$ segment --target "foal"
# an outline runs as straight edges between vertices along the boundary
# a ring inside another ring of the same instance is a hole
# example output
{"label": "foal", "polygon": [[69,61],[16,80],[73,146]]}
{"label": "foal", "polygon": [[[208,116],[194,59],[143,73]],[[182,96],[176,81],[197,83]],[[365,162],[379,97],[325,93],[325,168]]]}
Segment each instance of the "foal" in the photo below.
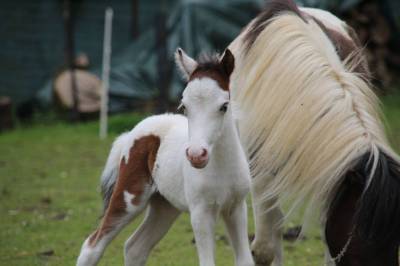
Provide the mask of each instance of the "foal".
{"label": "foal", "polygon": [[229,79],[234,67],[234,57],[230,51],[226,50],[223,56],[197,62],[178,49],[176,53],[176,62],[188,82],[183,94],[181,107],[187,116],[167,114],[149,117],[141,122],[131,131],[120,136],[114,143],[102,176],[102,186],[105,210],[104,216],[98,229],[89,236],[83,244],[77,265],[96,265],[106,247],[122,228],[135,218],[148,206],[145,220],[125,244],[125,265],[144,265],[151,250],[165,234],[182,211],[189,211],[201,266],[214,266],[214,227],[219,214],[223,217],[235,256],[236,265],[243,266],[254,265],[249,246],[247,234],[247,209],[245,199],[250,187],[250,174],[247,161],[240,142],[229,102]]}

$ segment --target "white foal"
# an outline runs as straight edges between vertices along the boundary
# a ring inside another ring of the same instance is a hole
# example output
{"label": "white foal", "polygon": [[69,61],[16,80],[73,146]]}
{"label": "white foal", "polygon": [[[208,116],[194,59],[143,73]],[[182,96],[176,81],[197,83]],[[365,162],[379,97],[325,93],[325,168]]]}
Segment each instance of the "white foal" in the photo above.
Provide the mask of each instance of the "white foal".
{"label": "white foal", "polygon": [[125,265],[145,265],[151,250],[166,233],[181,211],[189,211],[201,266],[214,266],[214,227],[218,216],[221,215],[225,223],[234,252],[236,265],[243,266],[254,265],[250,250],[247,232],[247,209],[245,199],[250,187],[250,174],[246,158],[240,143],[229,101],[229,79],[234,67],[234,57],[227,49],[221,59],[217,57],[197,62],[178,49],[176,55],[177,63],[188,82],[183,94],[181,107],[187,116],[167,114],[149,117],[137,125],[131,132],[123,134],[115,142],[109,156],[102,178],[102,184],[105,207],[105,214],[98,229],[87,238],[82,247],[77,265],[96,265],[107,245],[120,230],[147,207],[147,214],[143,223],[127,241],[125,245]]}

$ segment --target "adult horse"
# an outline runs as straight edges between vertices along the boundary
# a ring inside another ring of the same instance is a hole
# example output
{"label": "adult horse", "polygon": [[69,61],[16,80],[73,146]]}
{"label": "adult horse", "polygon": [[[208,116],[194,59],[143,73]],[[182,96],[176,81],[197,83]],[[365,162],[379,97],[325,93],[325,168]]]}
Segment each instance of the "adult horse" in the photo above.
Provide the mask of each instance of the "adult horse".
{"label": "adult horse", "polygon": [[400,238],[400,160],[390,147],[385,136],[379,113],[378,101],[368,81],[368,70],[354,31],[339,19],[325,11],[313,9],[299,9],[292,0],[268,1],[264,11],[248,25],[229,47],[235,55],[236,67],[231,80],[232,97],[240,107],[243,117],[239,124],[241,137],[251,159],[251,167],[254,180],[253,191],[256,231],[252,249],[256,262],[261,265],[282,265],[281,234],[279,225],[283,218],[279,205],[282,200],[290,200],[295,207],[307,202],[306,215],[314,211],[316,206],[320,207],[329,253],[327,262],[338,265],[361,265],[365,266],[398,265],[398,246]]}

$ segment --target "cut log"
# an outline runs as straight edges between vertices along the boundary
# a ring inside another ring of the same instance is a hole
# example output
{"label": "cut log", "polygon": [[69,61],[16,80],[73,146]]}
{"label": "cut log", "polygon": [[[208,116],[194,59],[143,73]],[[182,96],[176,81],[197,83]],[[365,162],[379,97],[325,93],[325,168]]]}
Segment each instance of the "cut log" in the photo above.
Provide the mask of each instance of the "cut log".
{"label": "cut log", "polygon": [[[100,108],[101,83],[100,79],[96,76],[87,71],[83,70],[75,70],[77,95],[78,101],[77,111],[81,114],[84,113],[95,113],[99,112]],[[70,75],[72,74],[68,69],[59,75],[54,81],[54,85],[53,87],[56,100],[61,106],[63,109],[72,110],[74,107],[74,102]]]}

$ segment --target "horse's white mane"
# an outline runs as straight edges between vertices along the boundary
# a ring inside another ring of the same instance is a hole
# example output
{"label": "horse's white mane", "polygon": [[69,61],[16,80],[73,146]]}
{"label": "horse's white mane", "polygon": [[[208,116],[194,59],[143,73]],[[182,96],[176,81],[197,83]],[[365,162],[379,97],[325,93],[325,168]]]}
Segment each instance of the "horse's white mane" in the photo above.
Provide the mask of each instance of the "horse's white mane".
{"label": "horse's white mane", "polygon": [[[344,174],[355,159],[369,150],[374,154],[372,160],[377,161],[378,148],[386,150],[395,157],[387,143],[379,117],[377,98],[366,81],[359,75],[351,71],[356,63],[357,56],[351,57],[343,63],[338,56],[332,43],[317,24],[312,19],[306,23],[294,14],[283,13],[266,22],[268,24],[259,35],[248,51],[243,43],[243,37],[246,31],[229,46],[235,55],[236,65],[232,78],[231,87],[233,99],[247,116],[240,121],[240,134],[251,158],[251,165],[253,177],[257,185],[266,188],[263,200],[277,197],[294,202],[293,206],[297,206],[309,199],[311,203],[325,207],[330,204],[331,199]],[[313,212],[315,208],[311,207],[305,211]]]}

